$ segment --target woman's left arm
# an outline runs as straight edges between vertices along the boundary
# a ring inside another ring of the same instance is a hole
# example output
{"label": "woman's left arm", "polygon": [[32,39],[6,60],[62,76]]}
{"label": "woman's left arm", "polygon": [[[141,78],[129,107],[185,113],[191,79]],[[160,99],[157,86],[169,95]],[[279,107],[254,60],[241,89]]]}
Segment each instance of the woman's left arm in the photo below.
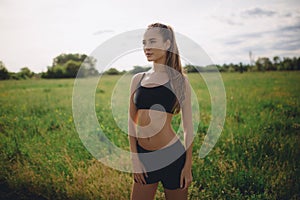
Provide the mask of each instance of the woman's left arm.
{"label": "woman's left arm", "polygon": [[182,170],[181,174],[181,178],[180,182],[181,188],[186,189],[189,187],[192,181],[192,157],[193,137],[193,127],[192,116],[191,95],[191,88],[187,77],[185,77],[185,84],[186,88],[185,93],[185,98],[183,102],[182,103],[182,108],[181,112],[183,125],[184,137],[185,146],[186,150],[186,159],[184,167]]}

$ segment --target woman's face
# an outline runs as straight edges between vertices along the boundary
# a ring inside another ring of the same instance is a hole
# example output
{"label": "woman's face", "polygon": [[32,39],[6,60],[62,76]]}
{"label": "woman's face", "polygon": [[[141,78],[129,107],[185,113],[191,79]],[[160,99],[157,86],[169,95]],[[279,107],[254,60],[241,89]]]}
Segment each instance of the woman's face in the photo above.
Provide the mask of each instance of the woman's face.
{"label": "woman's face", "polygon": [[166,53],[168,49],[170,46],[170,42],[168,39],[165,43],[163,40],[163,38],[158,29],[152,28],[145,32],[143,40],[143,46],[144,52],[146,56],[148,61],[153,61],[156,63],[165,64]]}

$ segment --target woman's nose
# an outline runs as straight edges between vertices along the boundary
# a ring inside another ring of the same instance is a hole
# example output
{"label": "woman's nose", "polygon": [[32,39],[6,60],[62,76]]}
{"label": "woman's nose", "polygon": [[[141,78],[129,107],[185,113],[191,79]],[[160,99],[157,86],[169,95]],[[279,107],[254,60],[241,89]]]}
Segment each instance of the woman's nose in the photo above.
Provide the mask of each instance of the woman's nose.
{"label": "woman's nose", "polygon": [[149,44],[145,44],[144,47],[145,50],[150,50],[150,45]]}

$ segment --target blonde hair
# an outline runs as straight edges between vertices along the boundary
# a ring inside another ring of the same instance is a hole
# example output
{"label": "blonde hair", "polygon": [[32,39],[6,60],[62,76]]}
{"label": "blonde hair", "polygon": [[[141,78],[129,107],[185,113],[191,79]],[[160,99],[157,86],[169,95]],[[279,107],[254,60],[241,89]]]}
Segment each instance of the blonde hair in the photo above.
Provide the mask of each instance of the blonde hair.
{"label": "blonde hair", "polygon": [[147,31],[148,30],[152,28],[158,28],[159,32],[162,36],[164,42],[168,40],[172,43],[167,51],[166,60],[166,61],[165,65],[169,67],[165,67],[167,72],[170,80],[173,87],[173,90],[176,96],[177,97],[176,102],[172,110],[173,114],[178,114],[180,111],[181,105],[185,97],[185,84],[184,75],[180,59],[179,52],[175,38],[175,35],[173,30],[171,26],[166,25],[159,23],[155,23],[148,25]]}

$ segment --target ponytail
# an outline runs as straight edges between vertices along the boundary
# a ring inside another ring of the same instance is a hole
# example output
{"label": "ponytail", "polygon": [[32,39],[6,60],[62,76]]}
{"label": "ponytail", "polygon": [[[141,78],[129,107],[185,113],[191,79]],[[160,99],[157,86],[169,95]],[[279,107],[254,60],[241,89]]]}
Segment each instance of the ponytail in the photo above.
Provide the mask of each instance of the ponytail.
{"label": "ponytail", "polygon": [[173,111],[174,114],[178,114],[180,111],[181,106],[185,96],[184,91],[185,93],[185,82],[180,57],[178,48],[176,43],[175,36],[174,32],[171,26],[169,26],[159,23],[149,24],[148,29],[155,28],[159,28],[159,32],[161,33],[164,42],[168,40],[170,40],[171,44],[168,50],[167,49],[166,61],[165,66],[167,66],[166,69],[167,72],[170,80],[173,87],[173,90],[177,98],[172,111]]}

